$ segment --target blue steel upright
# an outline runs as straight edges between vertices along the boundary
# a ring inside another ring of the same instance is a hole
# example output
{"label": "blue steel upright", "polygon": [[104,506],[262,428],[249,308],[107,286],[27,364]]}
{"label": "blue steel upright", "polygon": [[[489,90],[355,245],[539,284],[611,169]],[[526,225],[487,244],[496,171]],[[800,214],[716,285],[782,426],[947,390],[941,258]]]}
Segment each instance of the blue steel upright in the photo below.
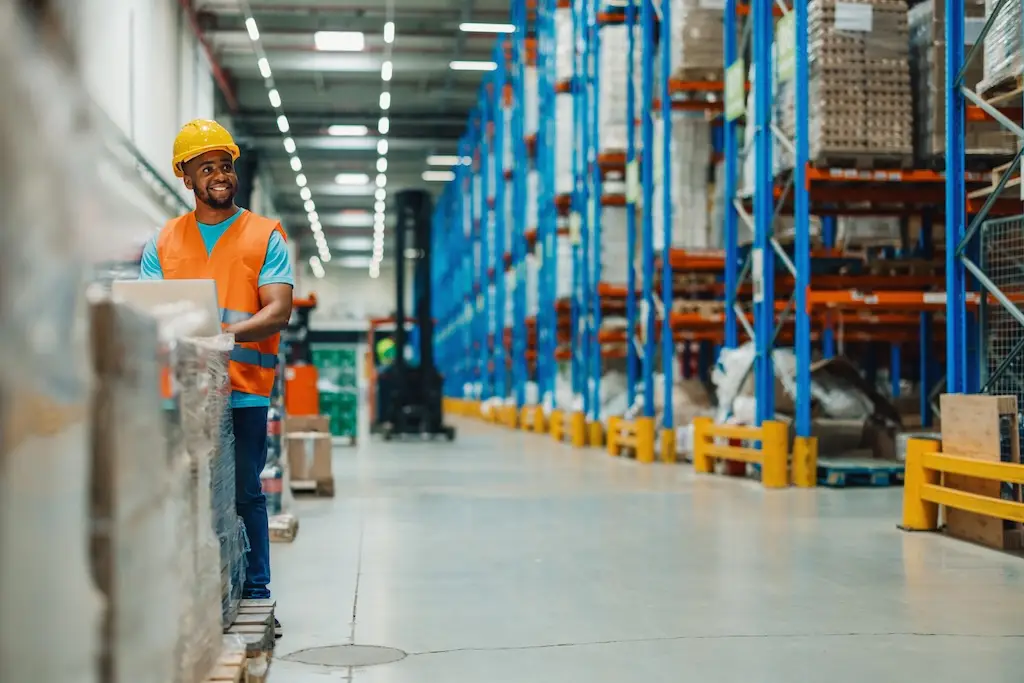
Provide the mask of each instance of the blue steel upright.
{"label": "blue steel upright", "polygon": [[775,255],[770,243],[774,210],[771,117],[774,74],[772,69],[773,7],[771,0],[753,0],[753,22],[752,29],[755,81],[754,85],[755,167],[754,219],[755,223],[754,250],[754,279],[755,303],[754,307],[756,346],[755,375],[757,406],[757,425],[774,418],[774,376],[772,358],[772,342],[774,334],[774,275]]}
{"label": "blue steel upright", "polygon": [[945,0],[945,108],[946,130],[945,144],[946,154],[945,198],[946,280],[946,343],[947,393],[966,393],[969,389],[967,369],[967,352],[966,275],[964,266],[957,253],[957,247],[965,235],[966,213],[965,166],[965,101],[957,77],[964,62],[964,47],[965,10],[963,0]]}
{"label": "blue steel upright", "polygon": [[512,41],[512,66],[511,73],[513,88],[511,127],[513,158],[512,162],[513,184],[513,209],[512,264],[515,274],[515,285],[513,302],[512,351],[513,382],[517,413],[524,407],[526,400],[527,365],[526,360],[526,304],[525,293],[526,243],[525,239],[526,221],[526,176],[529,165],[526,161],[528,153],[525,138],[525,87],[526,31],[525,0],[512,0],[512,15],[515,31]]}
{"label": "blue steel upright", "polygon": [[542,109],[539,119],[538,144],[538,155],[541,165],[538,238],[541,245],[540,308],[538,314],[538,332],[543,331],[543,343],[538,344],[539,385],[543,405],[548,409],[553,406],[557,365],[555,358],[557,343],[557,319],[555,295],[557,280],[557,222],[555,184],[555,148],[556,144],[555,115],[555,39],[554,22],[555,0],[538,0],[538,53],[539,97]]}
{"label": "blue steel upright", "polygon": [[589,0],[587,4],[588,10],[589,51],[588,78],[590,85],[590,101],[594,104],[590,109],[590,148],[588,158],[590,177],[590,189],[588,214],[591,227],[590,251],[591,255],[591,289],[589,293],[590,359],[590,399],[587,419],[593,423],[601,419],[600,387],[601,383],[602,361],[600,338],[601,320],[601,303],[599,288],[602,276],[601,262],[602,254],[602,203],[603,197],[602,174],[599,162],[600,140],[600,123],[599,108],[601,90],[600,75],[601,34],[598,19],[598,0]]}
{"label": "blue steel upright", "polygon": [[643,160],[642,169],[643,218],[642,229],[642,284],[645,324],[644,352],[642,360],[643,404],[643,417],[654,418],[654,393],[653,378],[654,370],[656,310],[654,305],[653,286],[654,256],[653,251],[653,167],[654,155],[651,95],[653,91],[653,65],[655,48],[654,11],[652,0],[641,0],[642,54],[641,116]]}
{"label": "blue steel upright", "polygon": [[636,302],[636,276],[637,202],[638,187],[637,166],[638,162],[635,138],[636,100],[635,76],[636,34],[637,20],[635,2],[627,2],[625,17],[627,32],[627,60],[626,129],[627,133],[626,150],[626,269],[627,362],[627,405],[631,407],[635,404],[638,369],[638,356],[636,342],[636,330],[638,320]]}
{"label": "blue steel upright", "polygon": [[[662,368],[664,380],[663,413],[662,428],[669,433],[673,428],[673,385],[674,341],[671,323],[673,280],[670,255],[672,243],[672,207],[673,189],[671,169],[672,131],[672,106],[670,92],[671,60],[671,2],[663,1],[661,5],[660,40],[660,99],[662,126],[662,219],[663,245],[661,262],[662,266]],[[670,454],[664,452],[668,444],[663,445],[663,457]]]}
{"label": "blue steel upright", "polygon": [[[811,390],[810,378],[811,348],[811,331],[808,296],[810,289],[810,211],[806,175],[809,153],[809,120],[808,15],[806,2],[798,1],[794,3],[795,113],[795,138],[794,183],[795,244],[794,263],[796,271],[795,314],[796,398],[796,436],[811,437]],[[774,396],[774,379],[770,390]],[[774,315],[774,302],[769,300]],[[763,419],[775,419],[773,414]]]}
{"label": "blue steel upright", "polygon": [[[737,187],[739,152],[738,142],[739,126],[738,121],[729,121],[723,116],[724,177],[723,236],[725,255],[725,324],[724,339],[726,348],[734,348],[738,345],[737,322],[735,307],[739,273],[738,266],[738,216],[733,203],[736,197]],[[737,30],[737,0],[726,0],[724,19],[724,62],[726,69],[738,59],[736,40]]]}
{"label": "blue steel upright", "polygon": [[504,157],[506,132],[505,128],[504,103],[507,63],[505,52],[505,40],[498,40],[495,49],[495,60],[499,67],[495,73],[493,98],[494,124],[492,179],[495,199],[493,213],[495,226],[493,255],[495,290],[495,333],[493,358],[496,396],[504,401],[508,396],[508,369],[506,364],[505,341],[506,318],[505,263],[506,226]]}

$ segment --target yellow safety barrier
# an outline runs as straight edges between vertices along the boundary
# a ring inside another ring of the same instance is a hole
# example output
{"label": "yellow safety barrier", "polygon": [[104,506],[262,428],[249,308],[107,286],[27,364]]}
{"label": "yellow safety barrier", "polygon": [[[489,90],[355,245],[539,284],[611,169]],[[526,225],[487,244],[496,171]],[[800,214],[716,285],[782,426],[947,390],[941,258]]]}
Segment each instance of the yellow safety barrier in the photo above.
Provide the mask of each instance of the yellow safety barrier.
{"label": "yellow safety barrier", "polygon": [[599,447],[603,445],[604,441],[604,432],[602,424],[598,421],[594,421],[587,424],[588,441],[589,445]]}
{"label": "yellow safety barrier", "polygon": [[570,443],[575,448],[581,448],[587,445],[587,433],[586,418],[584,413],[578,411],[571,414],[569,420],[569,425]]}
{"label": "yellow safety barrier", "polygon": [[553,440],[560,442],[564,439],[564,416],[562,411],[556,409],[551,412],[549,419],[549,432]]}
{"label": "yellow safety barrier", "polygon": [[[694,418],[694,435],[693,460],[695,471],[701,473],[713,473],[715,459],[747,462],[761,465],[761,483],[767,488],[783,488],[789,486],[788,426],[778,421],[766,421],[759,427],[715,424],[710,417]],[[813,465],[814,478],[816,475],[816,462],[811,463],[806,456],[794,461],[794,482],[806,486],[808,481],[814,482],[805,470]],[[716,443],[714,439],[725,439],[760,442],[760,448],[738,446]]]}
{"label": "yellow safety barrier", "polygon": [[905,468],[902,528],[906,530],[936,530],[938,526],[938,509],[940,505],[999,519],[1024,523],[1024,503],[965,492],[943,486],[941,482],[943,473],[1013,484],[1024,484],[1024,464],[980,460],[936,451],[936,442],[923,439],[910,439],[907,445]]}
{"label": "yellow safety barrier", "polygon": [[618,456],[627,450],[634,450],[638,462],[650,463],[655,461],[655,424],[653,418],[638,418],[631,421],[618,417],[612,417],[609,421],[609,426],[607,438],[607,446],[609,455]]}
{"label": "yellow safety barrier", "polygon": [[515,429],[518,425],[517,423],[518,417],[518,411],[515,405],[508,404],[501,407],[501,423],[505,426],[511,429]]}

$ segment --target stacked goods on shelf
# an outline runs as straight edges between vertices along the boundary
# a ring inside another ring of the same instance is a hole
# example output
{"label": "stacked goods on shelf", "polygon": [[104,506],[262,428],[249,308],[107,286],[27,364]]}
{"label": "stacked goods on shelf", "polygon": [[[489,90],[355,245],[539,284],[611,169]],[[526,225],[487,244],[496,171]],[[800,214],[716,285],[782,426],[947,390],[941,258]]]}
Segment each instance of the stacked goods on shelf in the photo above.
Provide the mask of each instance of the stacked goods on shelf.
{"label": "stacked goods on shelf", "polygon": [[601,216],[601,281],[614,284],[625,284],[627,280],[628,260],[627,210],[625,207],[603,206]]}
{"label": "stacked goods on shelf", "polygon": [[[911,67],[914,101],[915,138],[914,143],[916,157],[920,162],[931,162],[945,156],[945,46],[944,38],[945,20],[945,4],[940,0],[927,0],[911,8],[908,15],[911,38]],[[968,123],[965,129],[965,148],[968,155],[1012,155],[1015,150],[1015,135],[997,122],[988,120]],[[969,0],[965,5],[967,25],[976,27],[985,20],[985,0]],[[980,55],[968,65],[964,78],[964,85],[973,90],[984,77],[983,61]],[[967,30],[968,40],[972,41],[977,31]]]}
{"label": "stacked goods on shelf", "polygon": [[[711,151],[710,127],[706,121],[681,112],[672,114],[671,146],[669,163],[671,198],[672,246],[688,248],[707,248],[709,241],[709,199],[707,177]],[[663,180],[662,139],[664,127],[661,120],[656,119],[654,134],[654,186],[652,211],[654,223],[654,248],[656,252],[664,249],[663,218],[663,200],[664,184]]]}
{"label": "stacked goods on shelf", "polygon": [[[988,96],[993,96],[1006,91],[1011,91],[1020,85],[1022,66],[1021,56],[1022,38],[1022,8],[1020,3],[1006,2],[994,20],[984,42],[984,64],[983,79],[978,85],[979,93]],[[998,4],[998,0],[985,0],[985,16],[989,16]]]}
{"label": "stacked goods on shelf", "polygon": [[330,422],[330,432],[333,436],[353,439],[357,436],[358,420],[358,356],[356,348],[351,346],[339,347],[328,347],[318,346],[312,352],[313,362],[319,371],[320,404],[321,414],[328,417]]}
{"label": "stacked goods on shelf", "polygon": [[714,0],[671,0],[670,63],[672,77],[685,81],[721,81],[723,70],[721,46],[724,40],[723,22],[724,3]]}
{"label": "stacked goods on shelf", "polygon": [[526,267],[525,288],[526,296],[526,317],[531,318],[537,316],[539,309],[539,260],[535,254],[528,254],[526,258]]}
{"label": "stacked goods on shelf", "polygon": [[836,244],[847,249],[859,247],[886,246],[898,246],[901,242],[900,219],[895,217],[861,217],[839,216],[836,222]]}
{"label": "stacked goods on shelf", "polygon": [[[866,160],[902,165],[912,152],[913,117],[909,71],[907,7],[903,0],[811,0],[808,8],[810,160],[818,164],[847,166]],[[795,135],[793,89],[789,87],[781,94],[783,131],[791,138]]]}
{"label": "stacked goods on shelf", "polygon": [[563,93],[556,96],[555,101],[555,137],[555,182],[557,194],[568,194],[572,192],[574,187],[574,166],[573,157],[580,152],[576,139],[576,129],[574,115],[574,99],[571,93]]}
{"label": "stacked goods on shelf", "polygon": [[558,234],[556,244],[556,290],[555,295],[557,299],[565,299],[572,296],[573,288],[574,258],[572,240],[568,234]]}
{"label": "stacked goods on shelf", "polygon": [[[599,153],[624,153],[627,148],[627,119],[628,34],[626,25],[604,25],[600,32],[600,49],[598,65],[599,91],[598,113]],[[640,104],[640,94],[639,89],[642,64],[639,39],[635,44],[634,67],[634,101],[638,112]]]}
{"label": "stacked goods on shelf", "polygon": [[555,60],[555,78],[557,83],[564,83],[569,81],[573,78],[575,67],[575,49],[573,19],[571,9],[565,8],[558,8],[555,12],[554,20],[556,45]]}

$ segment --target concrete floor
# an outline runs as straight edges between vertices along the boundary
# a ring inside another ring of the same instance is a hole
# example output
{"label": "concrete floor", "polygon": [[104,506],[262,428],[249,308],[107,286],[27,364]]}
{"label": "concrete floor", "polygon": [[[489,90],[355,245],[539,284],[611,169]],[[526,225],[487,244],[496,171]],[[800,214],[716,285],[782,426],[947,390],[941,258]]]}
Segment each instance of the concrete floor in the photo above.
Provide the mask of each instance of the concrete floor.
{"label": "concrete floor", "polygon": [[[274,546],[272,587],[287,634],[279,643],[270,682],[311,683],[344,680],[362,683],[601,683],[606,682],[795,683],[823,681],[830,683],[995,683],[1024,681],[1024,560],[935,535],[898,532],[902,489],[767,491],[749,481],[694,475],[689,465],[647,466],[608,457],[598,450],[572,451],[545,438],[459,421],[456,443],[369,443],[335,452],[336,498],[299,500],[300,532],[294,544]],[[303,649],[349,643],[389,646],[409,653],[402,661],[365,668],[312,666],[287,659]]]}

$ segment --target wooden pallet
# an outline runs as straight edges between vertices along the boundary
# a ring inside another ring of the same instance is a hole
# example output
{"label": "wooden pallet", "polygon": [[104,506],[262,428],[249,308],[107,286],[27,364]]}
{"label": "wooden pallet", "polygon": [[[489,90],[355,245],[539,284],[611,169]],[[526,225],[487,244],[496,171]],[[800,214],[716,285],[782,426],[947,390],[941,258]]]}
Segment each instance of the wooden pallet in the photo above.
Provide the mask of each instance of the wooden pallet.
{"label": "wooden pallet", "polygon": [[[991,172],[999,165],[1006,166],[1014,156],[1003,151],[993,150],[968,150],[965,154],[965,171],[981,173]],[[939,172],[945,171],[947,158],[945,154],[941,154],[920,160],[922,167]]]}
{"label": "wooden pallet", "polygon": [[249,683],[246,676],[247,670],[247,657],[245,651],[231,650],[225,650],[219,658],[217,663],[208,676],[204,678],[203,683]]}
{"label": "wooden pallet", "polygon": [[983,90],[979,89],[978,93],[987,103],[998,106],[1007,104],[1014,100],[1018,105],[1024,95],[1024,77],[1020,74],[1008,74]]}
{"label": "wooden pallet", "polygon": [[819,458],[817,470],[818,485],[835,488],[858,487],[878,487],[899,486],[903,485],[904,466],[902,462],[883,461],[866,458]]}
{"label": "wooden pallet", "polygon": [[334,497],[335,493],[335,487],[333,478],[328,479],[314,480],[291,480],[291,486],[292,492],[297,495],[306,494],[310,494],[319,497]]}
{"label": "wooden pallet", "polygon": [[272,599],[246,599],[241,601],[238,615],[233,623],[225,631],[225,635],[235,635],[240,636],[245,645],[247,657],[255,657],[262,653],[268,653],[273,651],[275,640],[274,614],[277,602]]}
{"label": "wooden pallet", "polygon": [[688,83],[709,83],[721,82],[723,79],[723,70],[719,68],[683,67],[672,73],[670,80]]}
{"label": "wooden pallet", "polygon": [[272,516],[269,521],[269,527],[270,541],[288,543],[293,542],[297,534],[299,525],[298,518],[291,514],[285,513]]}
{"label": "wooden pallet", "polygon": [[816,168],[850,168],[860,170],[908,170],[913,168],[913,154],[898,154],[863,152],[846,153],[834,152],[819,154],[810,164]]}

